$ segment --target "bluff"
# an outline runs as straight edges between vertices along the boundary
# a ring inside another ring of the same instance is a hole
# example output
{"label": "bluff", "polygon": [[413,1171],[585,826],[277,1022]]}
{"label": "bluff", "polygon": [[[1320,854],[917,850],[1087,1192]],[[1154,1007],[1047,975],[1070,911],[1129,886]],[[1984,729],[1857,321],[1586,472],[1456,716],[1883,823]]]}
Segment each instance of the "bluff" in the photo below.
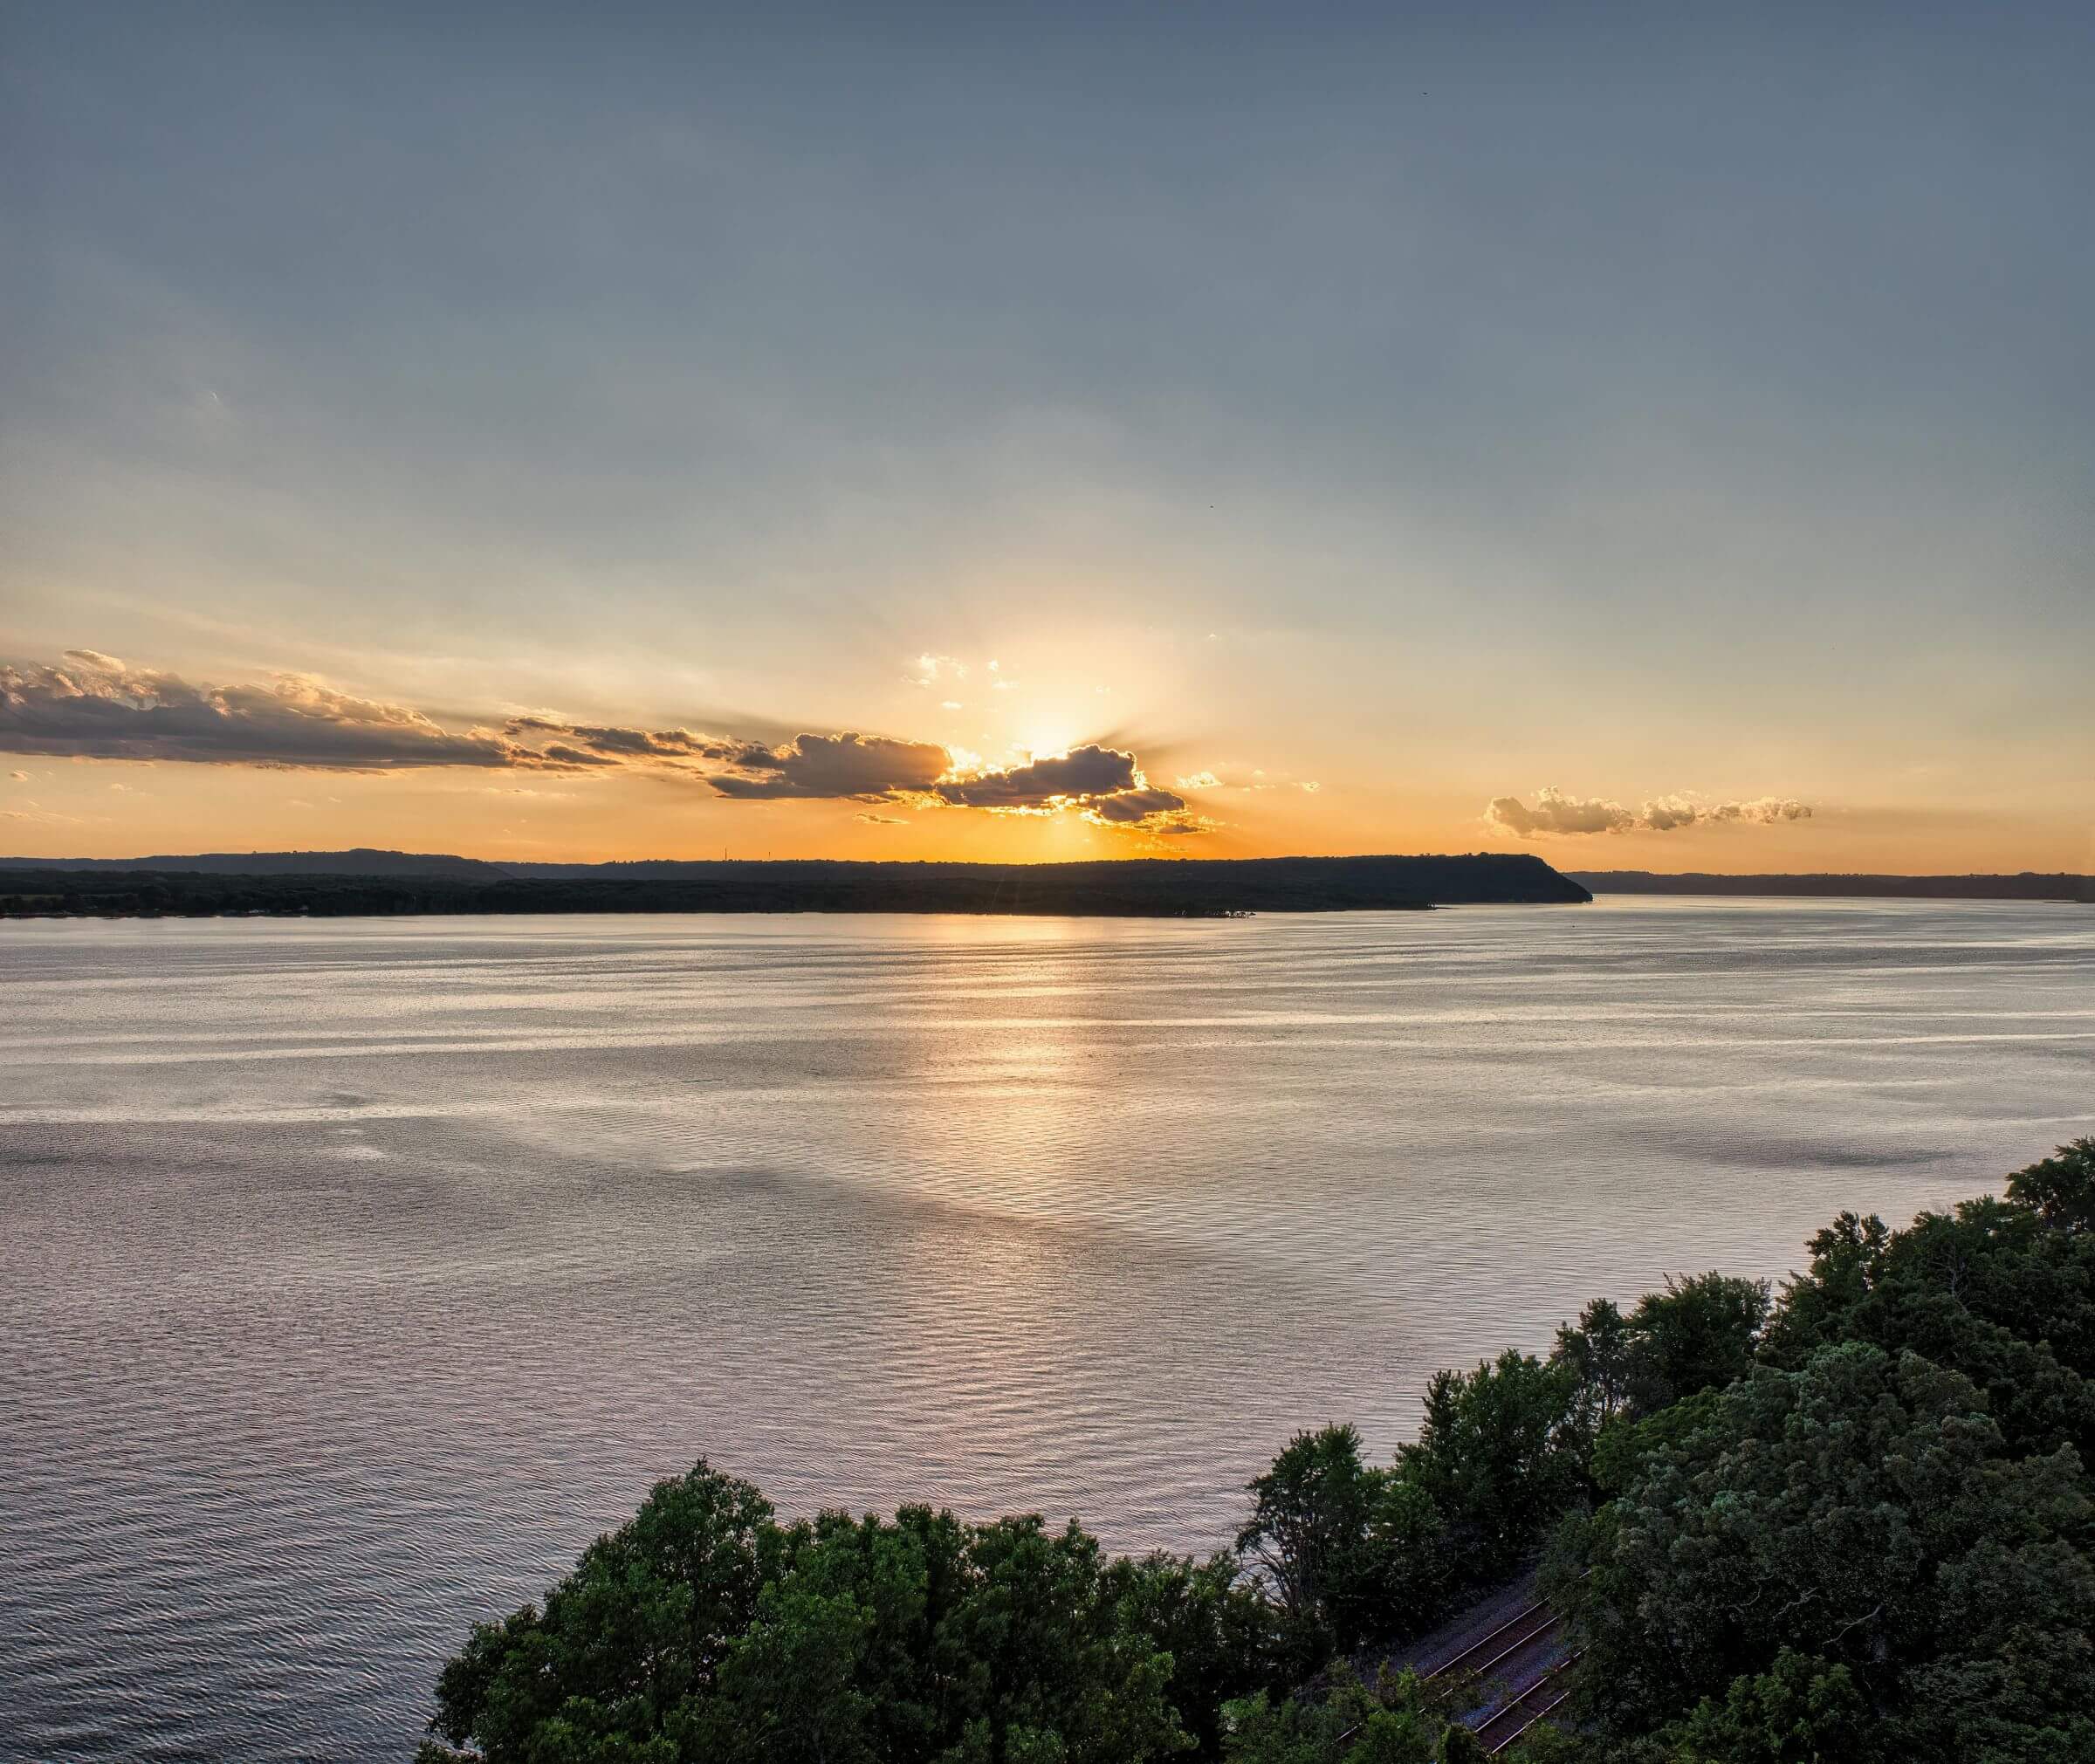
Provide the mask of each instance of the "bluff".
{"label": "bluff", "polygon": [[1442,905],[1585,903],[1590,894],[1531,855],[1269,858],[1252,860],[1130,860],[1037,865],[795,861],[649,861],[589,866],[479,866],[466,873],[433,867],[475,861],[436,859],[419,873],[398,867],[409,855],[343,853],[344,869],[326,870],[323,854],[295,854],[297,868],[235,873],[182,868],[187,859],[155,860],[151,868],[110,861],[97,868],[0,866],[0,912],[156,913],[289,912],[326,916],[397,913],[748,912],[924,912],[1141,916],[1213,916],[1229,913],[1417,909]]}

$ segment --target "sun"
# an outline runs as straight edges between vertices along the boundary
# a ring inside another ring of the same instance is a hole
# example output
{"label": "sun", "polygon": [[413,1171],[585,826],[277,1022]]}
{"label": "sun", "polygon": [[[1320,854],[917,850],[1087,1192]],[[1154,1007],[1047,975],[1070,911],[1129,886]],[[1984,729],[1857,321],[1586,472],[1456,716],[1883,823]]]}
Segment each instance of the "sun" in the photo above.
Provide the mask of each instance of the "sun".
{"label": "sun", "polygon": [[1054,723],[1037,723],[1029,726],[1015,745],[1033,759],[1065,756],[1079,741],[1080,738],[1071,733],[1069,724]]}

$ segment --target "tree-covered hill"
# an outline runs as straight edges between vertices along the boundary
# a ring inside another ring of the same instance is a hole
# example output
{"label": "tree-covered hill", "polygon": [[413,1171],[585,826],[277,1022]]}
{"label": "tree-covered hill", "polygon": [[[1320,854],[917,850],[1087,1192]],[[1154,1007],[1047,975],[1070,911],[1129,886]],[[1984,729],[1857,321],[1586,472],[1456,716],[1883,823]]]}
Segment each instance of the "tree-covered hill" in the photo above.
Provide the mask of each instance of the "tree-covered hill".
{"label": "tree-covered hill", "polygon": [[500,870],[315,869],[309,864],[271,873],[109,867],[84,869],[0,867],[0,916],[43,913],[189,916],[240,912],[306,915],[702,912],[966,913],[1151,916],[1413,908],[1456,904],[1586,903],[1591,896],[1534,856],[1476,854],[1450,856],[1123,861],[1035,865],[802,861],[643,863],[546,868],[564,873],[514,876]]}

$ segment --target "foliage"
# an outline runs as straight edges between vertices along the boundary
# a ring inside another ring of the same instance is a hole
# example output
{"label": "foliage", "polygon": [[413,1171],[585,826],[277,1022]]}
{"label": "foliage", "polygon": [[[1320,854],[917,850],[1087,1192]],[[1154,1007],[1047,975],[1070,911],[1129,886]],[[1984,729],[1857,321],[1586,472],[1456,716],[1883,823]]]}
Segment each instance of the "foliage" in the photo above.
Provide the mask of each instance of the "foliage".
{"label": "foliage", "polygon": [[1275,1698],[1262,1693],[1230,1704],[1224,1712],[1228,1733],[1224,1756],[1232,1764],[1463,1764],[1483,1755],[1470,1733],[1433,1706],[1419,1679],[1409,1673],[1384,1672],[1371,1691],[1342,1662],[1315,1693]]}
{"label": "foliage", "polygon": [[1645,1413],[1704,1390],[1725,1386],[1748,1373],[1770,1301],[1768,1283],[1711,1273],[1679,1280],[1668,1277],[1664,1292],[1644,1295],[1629,1319],[1638,1407]]}
{"label": "foliage", "polygon": [[1222,1552],[1202,1562],[1159,1552],[1137,1559],[1120,1559],[1106,1570],[1123,1631],[1146,1637],[1171,1659],[1165,1695],[1204,1758],[1221,1755],[1224,1705],[1263,1688],[1288,1682],[1282,1653],[1283,1633],[1278,1614],[1235,1555]]}
{"label": "foliage", "polygon": [[1552,1362],[1573,1382],[1569,1421],[1571,1439],[1583,1456],[1604,1429],[1618,1421],[1642,1417],[1704,1390],[1727,1385],[1749,1370],[1769,1310],[1769,1294],[1767,1284],[1712,1273],[1682,1279],[1668,1277],[1664,1292],[1646,1294],[1626,1318],[1610,1300],[1596,1300],[1582,1312],[1577,1326],[1560,1326]]}
{"label": "foliage", "polygon": [[1866,1341],[1893,1353],[1911,1350],[1964,1374],[1989,1393],[1989,1409],[2011,1445],[2040,1452],[2071,1443],[2087,1463],[2095,1460],[2095,1235],[2078,1224],[2075,1182],[2095,1166],[2095,1141],[2083,1139],[2010,1179],[2009,1202],[1989,1198],[1960,1205],[1950,1214],[1923,1213],[1906,1230],[1892,1232],[1879,1219],[1844,1213],[1811,1240],[1810,1270],[1789,1286],[1769,1329],[1762,1356],[1771,1363],[1794,1368],[1830,1342]]}
{"label": "foliage", "polygon": [[[2095,1513],[2077,1453],[2013,1456],[1970,1381],[1910,1353],[1899,1358],[1859,1342],[1824,1349],[1796,1372],[1764,1368],[1719,1395],[1702,1426],[1647,1457],[1637,1484],[1583,1527],[1590,1578],[1562,1586],[1589,1650],[1580,1672],[1589,1713],[1618,1734],[1678,1724],[1682,1744],[1760,1725],[1802,1757],[1851,1718],[1858,1695],[1874,1718],[1868,1729],[1891,1758],[2043,1757],[2046,1733],[2073,1733],[2082,1755],[2095,1755],[2095,1726],[2077,1687],[2091,1666],[2095,1571],[2087,1554]],[[1976,1687],[1983,1720],[1947,1687]]]}
{"label": "foliage", "polygon": [[2063,1764],[2095,1753],[2095,1139],[2079,1139],[2010,1179],[2007,1191],[1892,1228],[1843,1212],[1771,1311],[1766,1285],[1713,1273],[1671,1281],[1626,1312],[1605,1299],[1587,1305],[1546,1361],[1515,1352],[1430,1382],[1418,1440],[1375,1465],[1349,1425],[1299,1433],[1247,1489],[1250,1508],[1233,1554],[1109,1560],[1086,1533],[1026,1516],[973,1526],[922,1507],[782,1525],[756,1489],[704,1465],[655,1488],[629,1524],[594,1542],[539,1606],[476,1627],[442,1676],[425,1759],[530,1764],[1102,1764],[1190,1755],[1247,1764],[1457,1764],[1480,1747],[1406,1675],[1363,1685],[1344,1658],[1420,1633],[1469,1588],[1504,1577],[1556,1526],[1542,1581],[1586,1650],[1573,1677],[1580,1728],[1536,1727],[1507,1757],[1546,1764]]}
{"label": "foliage", "polygon": [[1427,1496],[1453,1539],[1472,1578],[1487,1580],[1501,1576],[1514,1567],[1552,1519],[1576,1497],[1581,1483],[1577,1459],[1567,1443],[1566,1424],[1573,1403],[1573,1379],[1563,1367],[1509,1350],[1467,1374],[1443,1370],[1430,1382],[1420,1438],[1398,1453],[1398,1471]]}
{"label": "foliage", "polygon": [[2095,1137],[2082,1137],[2057,1148],[2054,1155],[2013,1175],[2007,1186],[2009,1202],[2032,1211],[2050,1228],[2078,1234],[2095,1232]]}
{"label": "foliage", "polygon": [[1265,1473],[1248,1485],[1253,1510],[1237,1541],[1237,1550],[1259,1575],[1276,1610],[1281,1659],[1291,1679],[1308,1675],[1336,1651],[1354,1649],[1370,1638],[1423,1629],[1442,1611],[1451,1583],[1452,1559],[1444,1514],[1429,1493],[1406,1473],[1364,1465],[1357,1434],[1350,1425],[1298,1434]]}
{"label": "foliage", "polygon": [[1030,1516],[972,1527],[920,1507],[902,1509],[893,1522],[834,1514],[786,1530],[753,1489],[699,1465],[689,1476],[658,1485],[634,1522],[594,1545],[536,1611],[480,1628],[441,1678],[435,1733],[491,1761],[659,1764],[693,1760],[834,1764],[875,1760],[1105,1764],[1169,1756],[1191,1746],[1166,1696],[1174,1663],[1147,1632],[1123,1623],[1124,1588],[1108,1570],[1096,1542],[1074,1526],[1054,1533]]}

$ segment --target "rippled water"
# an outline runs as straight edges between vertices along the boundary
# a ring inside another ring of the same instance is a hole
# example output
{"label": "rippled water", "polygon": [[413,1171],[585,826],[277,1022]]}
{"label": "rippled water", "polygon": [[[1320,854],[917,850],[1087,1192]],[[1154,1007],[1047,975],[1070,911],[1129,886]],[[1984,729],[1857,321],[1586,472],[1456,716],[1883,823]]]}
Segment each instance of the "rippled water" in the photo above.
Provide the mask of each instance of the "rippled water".
{"label": "rippled water", "polygon": [[1116,1546],[1212,1547],[1232,1531],[1240,1485],[1298,1425],[1353,1417],[1379,1453],[1408,1435],[1426,1374],[1513,1342],[1535,1348],[1588,1295],[1632,1296],[1671,1269],[1782,1273],[1806,1233],[1843,1205],[1899,1215],[1975,1191],[2095,1121],[2095,914],[2063,906],[1653,902],[1184,923],[814,917],[36,923],[0,927],[0,1757],[254,1760],[404,1757],[426,1716],[434,1669],[473,1617],[520,1603],[659,1477],[702,1455],[759,1481],[786,1511],[929,1497],[969,1512],[1077,1513]]}

